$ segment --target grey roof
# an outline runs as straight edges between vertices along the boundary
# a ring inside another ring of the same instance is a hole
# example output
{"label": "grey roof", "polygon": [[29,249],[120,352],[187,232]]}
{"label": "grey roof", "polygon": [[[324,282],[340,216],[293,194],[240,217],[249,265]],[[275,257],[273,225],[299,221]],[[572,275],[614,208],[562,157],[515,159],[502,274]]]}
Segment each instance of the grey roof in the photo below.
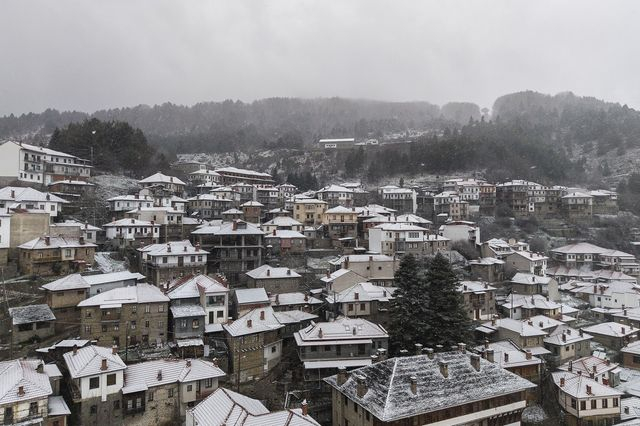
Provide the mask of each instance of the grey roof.
{"label": "grey roof", "polygon": [[[526,390],[537,386],[532,383],[480,357],[480,368],[477,372],[470,362],[469,354],[457,352],[438,353],[432,360],[426,355],[388,359],[353,371],[347,381],[338,386],[336,374],[323,380],[384,422],[390,422],[419,415]],[[367,391],[362,398],[358,397],[357,392],[356,374],[364,379]],[[448,377],[444,377],[440,372],[439,361],[445,361],[448,366]],[[411,393],[410,380],[412,376],[417,378],[417,393]]]}
{"label": "grey roof", "polygon": [[250,271],[246,272],[246,275],[252,278],[257,279],[269,279],[292,278],[299,278],[302,276],[297,273],[289,268],[283,267],[273,267],[266,264],[261,266]]}
{"label": "grey roof", "polygon": [[[20,359],[0,362],[0,404],[4,406],[6,404],[12,404],[18,401],[26,401],[48,397],[52,392],[49,377],[46,373],[37,373],[37,366],[43,363],[41,360],[29,359]],[[22,397],[17,393],[21,385],[25,393]]]}
{"label": "grey roof", "polygon": [[[113,354],[111,348],[107,348],[93,345],[78,349],[76,353],[69,351],[63,355],[68,370],[71,378],[77,378],[96,375],[104,373],[125,370],[126,366],[118,354]],[[102,360],[107,359],[107,371],[101,370]]]}
{"label": "grey roof", "polygon": [[271,307],[261,308],[253,309],[232,323],[223,325],[224,330],[233,337],[272,331],[285,327],[279,321]]}
{"label": "grey roof", "polygon": [[125,382],[122,390],[123,394],[135,392],[157,386],[163,386],[172,383],[182,383],[213,378],[225,377],[225,373],[211,362],[206,360],[198,359],[187,360],[183,359],[160,359],[158,360],[148,361],[127,366]]}
{"label": "grey roof", "polygon": [[11,316],[13,325],[25,324],[43,321],[52,321],[56,319],[55,316],[47,304],[39,304],[37,305],[32,305],[19,307],[9,308],[9,315]]}
{"label": "grey roof", "polygon": [[[8,186],[0,189],[0,200],[12,200],[18,202],[30,201],[35,202],[46,202],[67,203],[69,202],[52,194],[39,191],[29,187],[12,187]],[[13,192],[14,197],[10,196]]]}
{"label": "grey roof", "polygon": [[235,297],[238,304],[266,303],[271,302],[264,288],[252,288],[250,289],[239,289],[235,290]]}
{"label": "grey roof", "polygon": [[178,305],[176,306],[171,306],[171,312],[174,318],[199,317],[205,317],[205,312],[201,305]]}

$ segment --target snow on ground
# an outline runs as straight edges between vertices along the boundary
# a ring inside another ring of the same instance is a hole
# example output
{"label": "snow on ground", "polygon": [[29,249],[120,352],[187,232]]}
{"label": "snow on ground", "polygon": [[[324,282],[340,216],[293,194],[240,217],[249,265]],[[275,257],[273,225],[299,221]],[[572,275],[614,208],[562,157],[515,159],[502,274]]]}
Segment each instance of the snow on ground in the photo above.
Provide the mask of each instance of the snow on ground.
{"label": "snow on ground", "polygon": [[105,200],[116,196],[128,194],[135,190],[140,190],[137,180],[123,176],[111,175],[99,175],[92,177],[91,181],[96,184],[96,194],[98,199]]}
{"label": "snow on ground", "polygon": [[179,162],[188,162],[195,161],[207,164],[212,168],[216,168],[229,166],[242,167],[241,165],[249,159],[249,156],[245,153],[237,152],[239,153],[179,153],[177,156]]}
{"label": "snow on ground", "polygon": [[541,423],[545,421],[548,417],[546,413],[543,408],[537,405],[533,405],[524,409],[522,413],[522,421],[529,423]]}
{"label": "snow on ground", "polygon": [[95,261],[98,265],[98,267],[103,273],[116,272],[127,271],[128,269],[125,261],[116,260],[112,258],[110,252],[96,252],[95,255]]}

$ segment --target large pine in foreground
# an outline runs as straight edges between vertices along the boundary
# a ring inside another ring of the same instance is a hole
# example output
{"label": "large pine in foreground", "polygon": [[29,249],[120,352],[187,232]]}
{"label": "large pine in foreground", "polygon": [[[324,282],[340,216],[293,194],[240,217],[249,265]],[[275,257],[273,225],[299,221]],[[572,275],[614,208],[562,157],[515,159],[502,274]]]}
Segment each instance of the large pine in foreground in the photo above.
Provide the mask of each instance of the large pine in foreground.
{"label": "large pine in foreground", "polygon": [[435,347],[435,345],[443,345],[447,349],[460,342],[465,342],[470,338],[471,322],[467,315],[462,294],[457,289],[459,282],[448,261],[445,257],[438,253],[432,261],[425,277],[427,294],[426,299],[429,306],[427,310],[430,332],[421,342],[427,347]]}
{"label": "large pine in foreground", "polygon": [[389,333],[392,353],[396,354],[402,349],[411,350],[415,343],[422,343],[429,330],[428,296],[424,276],[418,263],[414,257],[410,254],[403,257],[395,274],[395,284],[397,289],[391,302],[390,317],[390,326]]}

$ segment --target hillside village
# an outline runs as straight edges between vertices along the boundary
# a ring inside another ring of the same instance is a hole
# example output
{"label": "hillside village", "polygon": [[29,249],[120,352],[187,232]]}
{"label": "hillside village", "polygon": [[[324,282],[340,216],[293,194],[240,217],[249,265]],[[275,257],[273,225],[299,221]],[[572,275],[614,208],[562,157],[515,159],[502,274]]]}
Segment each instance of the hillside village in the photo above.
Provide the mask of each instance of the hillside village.
{"label": "hillside village", "polygon": [[[538,424],[599,425],[640,424],[640,266],[635,253],[592,244],[578,230],[619,214],[617,193],[610,188],[591,189],[544,185],[521,179],[492,182],[473,176],[446,177],[428,186],[386,185],[373,188],[358,182],[337,181],[303,192],[290,183],[276,183],[271,173],[228,165],[213,167],[197,161],[173,162],[170,173],[156,172],[116,194],[101,188],[101,173],[89,160],[43,147],[7,140],[0,147],[0,269],[2,273],[2,358],[0,372],[0,414],[3,424],[88,425],[102,424],[279,425]],[[425,264],[443,256],[457,275],[457,296],[472,324],[472,339],[450,346],[425,347],[417,342],[395,351],[389,340],[399,266],[409,254]],[[541,249],[533,237],[483,236],[481,222],[488,219],[512,223],[527,220],[546,225],[550,245]],[[320,140],[323,149],[337,149],[354,139]],[[628,233],[628,245],[635,248],[634,233]],[[87,199],[95,205],[87,216]]]}

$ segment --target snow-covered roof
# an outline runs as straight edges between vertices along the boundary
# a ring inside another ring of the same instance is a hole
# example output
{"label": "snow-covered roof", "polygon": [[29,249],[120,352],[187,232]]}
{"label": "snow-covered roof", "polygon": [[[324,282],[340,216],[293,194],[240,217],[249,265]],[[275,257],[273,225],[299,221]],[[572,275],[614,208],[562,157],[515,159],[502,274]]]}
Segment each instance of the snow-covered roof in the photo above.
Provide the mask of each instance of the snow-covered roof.
{"label": "snow-covered roof", "polygon": [[483,330],[489,330],[496,331],[501,328],[515,332],[523,337],[546,336],[548,333],[540,329],[529,324],[527,320],[523,321],[510,318],[501,318],[495,320],[495,325],[490,321],[482,324],[479,328]]}
{"label": "snow-covered roof", "polygon": [[225,388],[218,388],[204,400],[188,411],[188,416],[193,416],[194,424],[203,426],[232,425],[255,426],[320,426],[310,415],[302,415],[300,410],[287,410],[270,413],[268,409],[259,401]]}
{"label": "snow-covered roof", "polygon": [[290,217],[286,216],[277,216],[272,219],[262,224],[262,226],[288,226],[286,227],[302,226],[302,223]]}
{"label": "snow-covered roof", "polygon": [[101,228],[92,225],[85,222],[80,222],[72,219],[68,219],[64,221],[57,223],[53,223],[49,226],[52,228],[75,227],[79,227],[85,230],[92,231],[101,231]]}
{"label": "snow-covered roof", "polygon": [[140,184],[144,184],[148,183],[153,184],[159,183],[163,184],[167,184],[171,183],[181,185],[187,185],[183,181],[176,177],[172,176],[165,175],[160,172],[158,172],[148,177],[138,181]]}
{"label": "snow-covered roof", "polygon": [[[354,370],[344,384],[339,385],[335,375],[323,380],[362,407],[383,422],[391,422],[432,412],[524,391],[536,387],[534,384],[484,359],[479,359],[479,371],[472,367],[469,354],[456,352],[437,353],[431,360],[428,355],[393,358]],[[362,397],[358,396],[357,379],[363,380],[367,391]],[[445,378],[441,372],[440,362],[446,363],[448,372]],[[416,379],[417,393],[413,393],[410,386],[412,377]]]}
{"label": "snow-covered roof", "polygon": [[228,291],[230,290],[217,280],[209,276],[200,274],[201,275],[189,275],[177,279],[169,283],[167,295],[171,300],[182,299],[191,299],[200,297],[200,292],[204,292],[205,294],[224,293],[230,292]]}
{"label": "snow-covered roof", "polygon": [[333,184],[324,187],[317,191],[317,193],[326,193],[330,192],[343,193],[353,193],[353,189],[338,185]]}
{"label": "snow-covered roof", "polygon": [[334,342],[337,344],[346,344],[350,342],[362,343],[362,341],[369,341],[372,339],[384,339],[389,337],[387,332],[381,325],[373,323],[363,318],[338,317],[335,321],[314,323],[299,331],[294,333],[294,337],[298,346],[316,346],[328,344],[327,342]]}
{"label": "snow-covered roof", "polygon": [[240,215],[244,213],[240,210],[233,208],[226,210],[223,213],[222,211],[222,215]]}
{"label": "snow-covered roof", "polygon": [[[518,272],[512,277],[511,282],[517,284],[529,285],[546,284],[550,282],[552,278],[543,276],[540,276],[529,273]],[[514,253],[520,253],[519,251]]]}
{"label": "snow-covered roof", "polygon": [[621,324],[614,322],[608,322],[604,323],[598,324],[591,326],[582,328],[582,330],[586,332],[591,334],[595,334],[604,335],[612,337],[624,337],[632,335],[638,333],[639,329],[632,326],[631,325]]}
{"label": "snow-covered roof", "polygon": [[291,310],[289,311],[284,311],[274,312],[274,315],[279,322],[284,325],[294,324],[298,324],[304,321],[314,320],[318,318],[317,315],[299,310]]}
{"label": "snow-covered roof", "polygon": [[242,316],[232,323],[223,325],[224,330],[233,337],[237,337],[257,333],[273,331],[285,326],[279,322],[271,307],[260,307],[252,310]]}
{"label": "snow-covered roof", "polygon": [[523,250],[517,250],[510,254],[510,256],[519,256],[531,262],[542,261],[550,259],[547,256],[529,251]]}
{"label": "snow-covered roof", "polygon": [[542,360],[532,354],[529,354],[518,346],[511,340],[503,340],[501,341],[486,343],[483,345],[477,346],[474,350],[482,354],[487,358],[487,350],[493,350],[494,354],[493,361],[504,369],[543,364]]}
{"label": "snow-covered roof", "polygon": [[49,237],[39,237],[22,244],[18,246],[18,248],[32,250],[40,249],[63,248],[94,248],[98,246],[96,245],[85,241],[81,243],[79,238],[66,236],[53,236]]}
{"label": "snow-covered roof", "polygon": [[140,391],[141,386],[144,390],[158,386],[163,386],[173,383],[185,383],[202,380],[224,377],[225,373],[212,362],[202,359],[161,359],[150,361],[127,365],[125,381],[122,391],[123,394]]}
{"label": "snow-covered roof", "polygon": [[[70,375],[73,379],[116,371],[125,370],[127,367],[118,354],[114,354],[111,348],[92,345],[78,349],[74,354],[74,351],[69,351],[63,355],[68,370]],[[102,371],[102,360],[106,360],[107,369]]]}
{"label": "snow-covered roof", "polygon": [[265,303],[269,303],[269,298],[264,288],[253,288],[249,289],[235,289],[235,296],[237,303],[241,305],[244,304]]}
{"label": "snow-covered roof", "polygon": [[159,256],[182,255],[205,255],[209,253],[198,246],[193,246],[189,240],[184,240],[182,241],[172,241],[160,244],[151,244],[137,250],[147,254],[147,256],[152,256],[154,257]]}
{"label": "snow-covered roof", "polygon": [[85,281],[84,277],[79,274],[71,274],[46,284],[41,287],[45,289],[51,291],[61,291],[77,289],[87,289],[91,286]]}
{"label": "snow-covered roof", "polygon": [[485,257],[478,259],[469,261],[470,264],[480,265],[484,265],[488,266],[493,265],[498,265],[505,264],[505,261],[496,258],[490,257]]}
{"label": "snow-covered roof", "polygon": [[257,201],[248,201],[240,205],[240,207],[264,207],[264,204],[261,203]]}
{"label": "snow-covered roof", "polygon": [[345,303],[379,301],[384,302],[392,300],[393,299],[393,295],[397,289],[396,287],[386,287],[375,285],[369,282],[363,282],[354,285],[334,295],[328,295],[326,300],[330,303]]}
{"label": "snow-covered roof", "polygon": [[[18,360],[0,361],[0,405],[7,406],[12,405],[20,401],[31,401],[39,399],[46,398],[53,393],[50,383],[49,377],[45,372],[39,373],[37,369],[39,365],[43,364],[43,361],[34,359],[16,359]],[[24,392],[22,396],[18,392],[21,387]]]}
{"label": "snow-covered roof", "polygon": [[224,167],[222,168],[218,168],[214,170],[219,174],[223,174],[228,173],[245,175],[255,177],[272,179],[271,175],[267,173],[259,172],[247,169],[242,169],[234,167]]}
{"label": "snow-covered roof", "polygon": [[48,401],[48,417],[59,416],[70,415],[71,411],[62,396],[49,396]]}
{"label": "snow-covered roof", "polygon": [[264,235],[265,233],[256,226],[250,223],[239,220],[231,222],[226,222],[219,225],[207,226],[200,227],[192,232],[192,234],[199,235]]}
{"label": "snow-covered roof", "polygon": [[297,273],[289,268],[285,267],[273,267],[266,264],[261,266],[250,271],[246,272],[246,275],[254,279],[271,279],[294,278],[301,278],[301,275]]}
{"label": "snow-covered roof", "polygon": [[603,359],[595,356],[586,356],[565,363],[557,367],[559,370],[568,371],[575,373],[582,372],[580,373],[588,376],[592,373],[599,374],[610,371],[616,370],[620,364],[612,363],[607,359]]}
{"label": "snow-covered roof", "polygon": [[549,310],[560,309],[561,305],[547,298],[548,297],[537,294],[528,295],[522,294],[509,294],[506,298],[504,303],[501,306],[507,309],[515,308],[519,307],[525,309],[532,309]]}
{"label": "snow-covered roof", "polygon": [[346,261],[350,263],[357,263],[380,262],[399,262],[399,260],[391,256],[379,254],[354,254],[350,255],[342,256],[336,259],[330,261],[331,265],[340,266]]}
{"label": "snow-covered roof", "polygon": [[150,196],[146,195],[139,195],[136,194],[132,195],[126,195],[116,196],[108,199],[107,201],[130,201],[149,202],[153,202],[154,198]]}
{"label": "snow-covered roof", "polygon": [[205,312],[202,306],[198,305],[173,305],[170,309],[172,314],[174,318],[199,317],[204,317],[206,313]]}
{"label": "snow-covered roof", "polygon": [[555,384],[565,393],[577,399],[586,398],[592,398],[612,396],[622,396],[623,392],[617,390],[609,386],[602,384],[586,375],[576,374],[564,371],[552,372],[552,377]]}
{"label": "snow-covered roof", "polygon": [[77,307],[98,306],[105,306],[121,304],[129,304],[156,303],[169,302],[169,298],[163,294],[159,288],[149,284],[141,283],[134,286],[117,288],[100,293],[79,303]]}
{"label": "snow-covered roof", "polygon": [[330,283],[342,276],[347,274],[351,274],[358,278],[359,281],[366,281],[366,278],[363,277],[349,269],[342,268],[333,272],[327,276],[323,276],[320,280],[326,283]]}
{"label": "snow-covered roof", "polygon": [[325,211],[325,214],[352,214],[357,215],[357,213],[354,209],[345,207],[340,205],[329,209]]}
{"label": "snow-covered roof", "polygon": [[327,204],[327,202],[313,198],[296,198],[294,202],[294,204]]}
{"label": "snow-covered roof", "polygon": [[577,243],[563,246],[557,248],[551,249],[551,252],[565,254],[598,254],[603,253],[609,251],[609,249],[603,248],[586,242]]}
{"label": "snow-covered roof", "polygon": [[[410,231],[427,232],[428,230],[426,228],[419,226],[407,223],[384,223],[379,225],[375,226],[375,229],[380,229],[384,231],[404,231],[402,232]],[[439,237],[442,238],[444,237]]]}
{"label": "snow-covered roof", "polygon": [[29,187],[16,187],[8,186],[6,187],[0,188],[0,200],[20,202],[53,202],[66,204],[68,201],[49,193],[39,191]]}
{"label": "snow-covered roof", "polygon": [[476,281],[460,281],[460,282],[456,290],[462,293],[474,293],[478,294],[485,293],[490,291],[494,291],[497,289],[486,282]]}
{"label": "snow-covered roof", "polygon": [[297,231],[289,230],[274,230],[273,232],[265,234],[265,238],[288,239],[306,239],[306,236],[301,233]]}
{"label": "snow-covered roof", "polygon": [[318,305],[323,303],[322,300],[313,297],[301,292],[291,292],[287,293],[273,294],[269,296],[272,306],[280,306],[303,305]]}
{"label": "snow-covered roof", "polygon": [[141,280],[145,278],[145,276],[141,274],[128,271],[120,271],[116,272],[112,272],[92,275],[87,275],[83,276],[84,281],[88,283],[90,286],[102,284],[109,283],[132,280]]}
{"label": "snow-covered roof", "polygon": [[32,305],[9,308],[9,314],[12,319],[12,324],[15,325],[28,324],[36,322],[49,321],[57,319],[47,304],[38,304],[36,305]]}

